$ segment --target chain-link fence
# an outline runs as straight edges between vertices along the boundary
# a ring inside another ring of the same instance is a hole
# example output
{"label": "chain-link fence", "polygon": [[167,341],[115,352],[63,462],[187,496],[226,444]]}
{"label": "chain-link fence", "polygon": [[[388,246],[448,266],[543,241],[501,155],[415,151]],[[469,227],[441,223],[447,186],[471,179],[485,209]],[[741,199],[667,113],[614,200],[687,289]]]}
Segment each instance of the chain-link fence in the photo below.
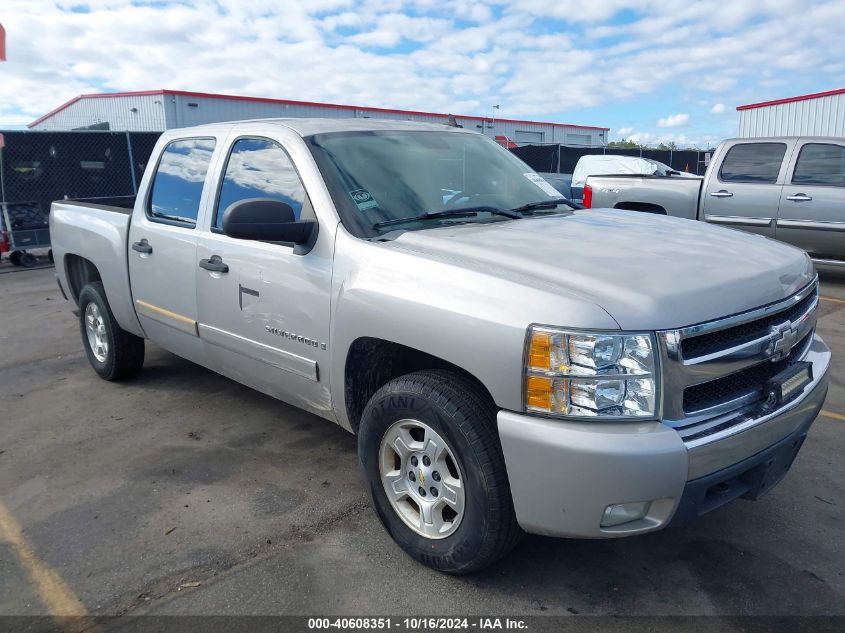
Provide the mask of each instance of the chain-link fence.
{"label": "chain-link fence", "polygon": [[0,162],[0,229],[7,231],[7,247],[21,249],[49,245],[49,237],[46,232],[51,201],[60,199],[123,196],[136,194],[138,184],[160,133],[87,131],[50,132],[4,131]]}
{"label": "chain-link fence", "polygon": [[524,145],[511,150],[536,171],[550,173],[572,173],[579,159],[585,155],[621,155],[647,158],[667,164],[676,170],[703,175],[714,150],[690,150],[686,149],[670,150],[639,148],[575,147],[556,144],[536,145]]}

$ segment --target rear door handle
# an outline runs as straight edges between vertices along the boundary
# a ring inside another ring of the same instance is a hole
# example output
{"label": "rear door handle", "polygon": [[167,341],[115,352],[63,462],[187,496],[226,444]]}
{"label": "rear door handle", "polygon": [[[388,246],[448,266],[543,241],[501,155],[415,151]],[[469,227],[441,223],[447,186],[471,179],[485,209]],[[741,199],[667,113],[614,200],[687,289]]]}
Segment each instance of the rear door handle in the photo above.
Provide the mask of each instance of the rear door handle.
{"label": "rear door handle", "polygon": [[718,198],[724,198],[733,197],[733,193],[723,189],[715,192],[710,192],[710,196]]}
{"label": "rear door handle", "polygon": [[229,269],[228,265],[223,262],[220,256],[214,255],[209,259],[203,259],[199,261],[199,266],[204,269],[213,272],[224,273],[228,273]]}
{"label": "rear door handle", "polygon": [[145,254],[152,254],[153,249],[145,238],[132,244],[132,249],[137,252]]}
{"label": "rear door handle", "polygon": [[811,201],[812,197],[807,195],[803,193],[798,193],[798,194],[787,196],[786,199],[791,201],[798,202]]}

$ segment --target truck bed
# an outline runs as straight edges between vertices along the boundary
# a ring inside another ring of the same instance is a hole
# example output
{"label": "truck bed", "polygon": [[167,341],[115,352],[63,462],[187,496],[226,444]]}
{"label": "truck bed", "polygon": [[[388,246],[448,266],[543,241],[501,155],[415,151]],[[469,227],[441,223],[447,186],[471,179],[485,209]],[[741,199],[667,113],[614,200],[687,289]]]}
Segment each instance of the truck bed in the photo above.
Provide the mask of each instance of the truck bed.
{"label": "truck bed", "polygon": [[57,201],[54,205],[59,202],[66,203],[70,203],[78,207],[83,207],[103,210],[130,215],[134,207],[136,196],[115,196],[111,197],[100,197],[72,199]]}
{"label": "truck bed", "polygon": [[699,199],[703,183],[703,177],[644,175],[605,175],[588,177],[587,183],[592,189],[592,208],[613,208],[662,213],[676,217],[691,219],[697,219]]}
{"label": "truck bed", "polygon": [[[62,200],[53,202],[50,215],[50,228],[55,264],[59,281],[71,300],[77,302],[80,283],[76,280],[81,267],[87,266],[86,261],[95,266],[101,277],[114,316],[123,329],[136,334],[142,333],[132,303],[128,270],[128,235],[135,196],[115,198],[91,198],[79,200]],[[85,253],[85,261],[80,257],[79,253]]]}

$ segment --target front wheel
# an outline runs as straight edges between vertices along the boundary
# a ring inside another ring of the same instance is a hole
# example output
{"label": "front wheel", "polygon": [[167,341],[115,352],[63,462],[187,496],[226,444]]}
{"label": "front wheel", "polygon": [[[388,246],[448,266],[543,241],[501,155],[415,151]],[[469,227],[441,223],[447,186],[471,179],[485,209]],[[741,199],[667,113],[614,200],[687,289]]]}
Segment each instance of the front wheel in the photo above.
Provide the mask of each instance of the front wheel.
{"label": "front wheel", "polygon": [[128,378],[137,374],[142,369],[144,358],[144,339],[123,330],[116,321],[107,300],[104,288],[101,282],[92,282],[84,287],[79,295],[80,329],[84,347],[90,364],[101,378],[111,381]]}
{"label": "front wheel", "polygon": [[363,413],[358,440],[359,459],[375,510],[390,535],[410,556],[431,567],[452,574],[466,574],[481,570],[507,554],[517,543],[521,533],[515,518],[505,466],[495,424],[495,406],[477,386],[459,374],[447,371],[423,371],[400,377],[383,386],[372,398]]}

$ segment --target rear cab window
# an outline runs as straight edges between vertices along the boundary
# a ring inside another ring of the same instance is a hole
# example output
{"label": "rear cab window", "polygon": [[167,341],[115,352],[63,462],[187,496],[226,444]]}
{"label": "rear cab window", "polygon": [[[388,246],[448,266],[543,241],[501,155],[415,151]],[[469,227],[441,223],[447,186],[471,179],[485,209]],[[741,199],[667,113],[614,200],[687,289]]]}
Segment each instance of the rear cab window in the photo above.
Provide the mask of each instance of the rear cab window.
{"label": "rear cab window", "polygon": [[845,187],[845,146],[826,143],[806,143],[801,148],[793,173],[791,184],[796,185],[817,185],[824,186]]}
{"label": "rear cab window", "polygon": [[215,145],[215,140],[210,138],[196,138],[173,141],[164,148],[155,172],[148,202],[147,216],[153,221],[195,229],[197,220],[203,188]]}
{"label": "rear cab window", "polygon": [[753,183],[760,184],[775,184],[777,180],[786,150],[786,144],[766,142],[767,143],[743,143],[735,145],[729,149],[724,159],[719,172],[719,179],[723,182]]}

